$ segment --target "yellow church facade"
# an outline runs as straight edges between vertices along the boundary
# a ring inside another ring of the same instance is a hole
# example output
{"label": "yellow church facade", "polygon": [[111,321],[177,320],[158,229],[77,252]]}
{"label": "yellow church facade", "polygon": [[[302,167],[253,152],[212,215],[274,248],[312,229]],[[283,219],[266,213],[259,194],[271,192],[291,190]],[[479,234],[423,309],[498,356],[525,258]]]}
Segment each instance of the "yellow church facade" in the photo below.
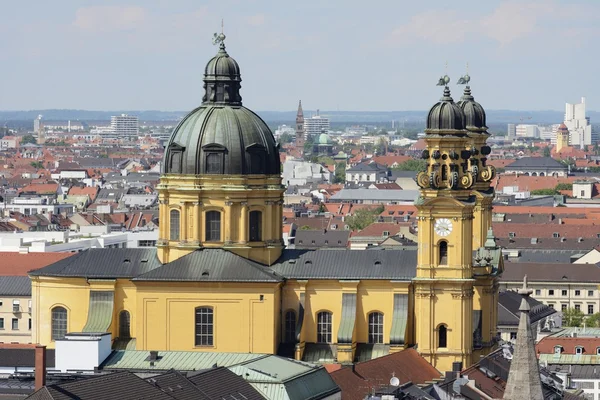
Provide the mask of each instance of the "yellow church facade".
{"label": "yellow church facade", "polygon": [[258,353],[279,354],[311,362],[344,363],[366,360],[413,346],[440,371],[451,370],[455,361],[467,367],[495,347],[498,280],[503,261],[490,230],[493,169],[487,166],[485,114],[466,89],[462,100],[455,104],[446,85],[443,97],[429,112],[426,134],[427,149],[422,155],[429,165],[416,179],[421,188],[417,204],[418,247],[414,250],[308,250],[284,249],[282,237],[283,191],[278,146],[265,122],[241,104],[239,65],[226,53],[222,35],[219,52],[205,67],[203,104],[185,117],[174,131],[165,150],[159,194],[160,232],[156,249],[91,249],[31,273],[33,305],[33,341],[51,347],[69,332],[110,332],[116,349]]}

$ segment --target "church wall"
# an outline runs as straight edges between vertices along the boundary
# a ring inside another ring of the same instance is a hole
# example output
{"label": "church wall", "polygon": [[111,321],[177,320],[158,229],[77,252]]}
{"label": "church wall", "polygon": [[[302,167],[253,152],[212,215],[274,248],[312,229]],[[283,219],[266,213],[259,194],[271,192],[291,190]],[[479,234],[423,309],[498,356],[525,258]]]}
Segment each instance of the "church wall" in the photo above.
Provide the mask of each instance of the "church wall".
{"label": "church wall", "polygon": [[[200,283],[172,283],[159,285],[154,283],[137,282],[137,315],[142,316],[137,323],[137,350],[197,351],[272,353],[276,352],[277,336],[275,323],[278,319],[279,307],[278,295],[279,285],[252,285],[237,283],[206,284]],[[214,311],[214,346],[195,346],[195,308],[202,306],[212,307]]]}
{"label": "church wall", "polygon": [[67,311],[67,332],[80,332],[86,323],[89,307],[89,293],[90,287],[84,278],[62,278],[40,277],[32,277],[32,297],[35,303],[33,306],[35,316],[32,321],[32,342],[48,346],[48,348],[55,348],[55,343],[51,338],[51,310],[57,306],[63,306]]}
{"label": "church wall", "polygon": [[[317,314],[322,311],[332,312],[332,343],[337,343],[337,337],[342,315],[342,293],[356,293],[357,297],[355,327],[353,337],[353,343],[368,343],[368,315],[372,312],[379,312],[384,314],[384,343],[389,343],[395,293],[411,294],[411,282],[395,282],[380,280],[343,281],[329,280],[315,280],[303,281],[289,280],[282,291],[282,314],[291,309],[298,313],[300,298],[300,293],[306,293],[304,321],[300,339],[301,342],[314,343],[317,339]],[[410,295],[409,312],[405,339],[407,343],[413,343],[413,308],[413,299]]]}

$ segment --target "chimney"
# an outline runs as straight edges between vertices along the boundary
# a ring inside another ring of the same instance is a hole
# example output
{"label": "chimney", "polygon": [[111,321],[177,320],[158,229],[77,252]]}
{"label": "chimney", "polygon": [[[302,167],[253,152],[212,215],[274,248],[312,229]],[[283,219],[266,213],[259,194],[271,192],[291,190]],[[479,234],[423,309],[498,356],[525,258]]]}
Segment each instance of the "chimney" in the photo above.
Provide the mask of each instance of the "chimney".
{"label": "chimney", "polygon": [[35,345],[35,389],[36,391],[40,389],[46,385],[46,346],[42,345]]}
{"label": "chimney", "polygon": [[157,361],[158,359],[158,351],[150,351],[150,354],[148,360],[151,361]]}
{"label": "chimney", "polygon": [[456,373],[458,375],[461,371],[463,366],[462,362],[453,362],[452,365],[452,372]]}

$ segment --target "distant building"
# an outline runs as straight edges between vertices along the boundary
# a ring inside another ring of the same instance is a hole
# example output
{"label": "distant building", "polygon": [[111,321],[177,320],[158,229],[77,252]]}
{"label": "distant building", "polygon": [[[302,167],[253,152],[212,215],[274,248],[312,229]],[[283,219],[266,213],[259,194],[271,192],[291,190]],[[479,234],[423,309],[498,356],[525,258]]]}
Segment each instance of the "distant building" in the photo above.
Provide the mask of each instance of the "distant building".
{"label": "distant building", "polygon": [[120,116],[111,116],[111,127],[110,131],[115,138],[134,137],[139,135],[139,122],[138,117],[125,114],[121,114]]}
{"label": "distant building", "polygon": [[34,131],[33,129],[34,134],[39,134],[39,132],[43,129],[42,116],[43,115],[38,115],[34,120]]}
{"label": "distant building", "polygon": [[585,97],[581,97],[581,103],[575,103],[577,104],[566,103],[565,117],[564,122],[570,133],[570,142],[572,146],[577,146],[582,148],[586,145],[589,145],[597,142],[598,138],[592,132],[592,126],[591,128],[589,117],[586,117],[586,108]]}
{"label": "distant building", "polygon": [[532,138],[538,138],[539,136],[539,129],[537,125],[529,124],[520,124],[516,125],[516,137],[520,137],[521,138],[525,137]]}
{"label": "distant building", "polygon": [[299,101],[298,109],[296,119],[296,140],[295,144],[297,149],[300,149],[300,151],[303,151],[303,147],[305,142],[306,136],[306,132],[304,126],[304,118],[301,101]]}
{"label": "distant building", "polygon": [[505,167],[505,171],[507,174],[511,174],[531,176],[555,176],[564,177],[568,175],[568,167],[565,165],[549,157],[524,157],[513,162]]}
{"label": "distant building", "polygon": [[562,149],[567,147],[569,146],[569,142],[570,136],[569,131],[565,124],[560,124],[560,125],[557,130],[555,138],[556,143],[556,147],[555,149],[557,153],[561,151]]}
{"label": "distant building", "polygon": [[510,138],[514,138],[516,135],[516,125],[514,124],[508,124],[507,127],[507,137]]}
{"label": "distant building", "polygon": [[318,135],[324,132],[328,132],[330,128],[330,120],[325,117],[321,117],[319,114],[319,110],[317,110],[317,115],[304,119],[304,128],[306,137],[313,137]]}

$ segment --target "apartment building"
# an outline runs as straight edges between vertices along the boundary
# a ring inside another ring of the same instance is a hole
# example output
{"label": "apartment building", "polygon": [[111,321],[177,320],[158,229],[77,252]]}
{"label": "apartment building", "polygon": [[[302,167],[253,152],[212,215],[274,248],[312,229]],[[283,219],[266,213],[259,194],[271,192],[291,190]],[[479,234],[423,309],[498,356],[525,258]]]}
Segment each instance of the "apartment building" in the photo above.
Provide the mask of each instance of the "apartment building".
{"label": "apartment building", "polygon": [[5,276],[0,278],[0,343],[31,343],[32,317],[31,312],[32,308],[31,299],[31,283],[28,276]]}
{"label": "apartment building", "polygon": [[600,268],[593,264],[553,263],[532,263],[506,263],[500,286],[500,290],[514,290],[522,286],[523,276],[527,275],[530,288],[534,291],[532,297],[541,302],[559,311],[571,308],[580,310],[586,315],[590,315],[600,311],[600,293],[598,287],[600,280]]}

